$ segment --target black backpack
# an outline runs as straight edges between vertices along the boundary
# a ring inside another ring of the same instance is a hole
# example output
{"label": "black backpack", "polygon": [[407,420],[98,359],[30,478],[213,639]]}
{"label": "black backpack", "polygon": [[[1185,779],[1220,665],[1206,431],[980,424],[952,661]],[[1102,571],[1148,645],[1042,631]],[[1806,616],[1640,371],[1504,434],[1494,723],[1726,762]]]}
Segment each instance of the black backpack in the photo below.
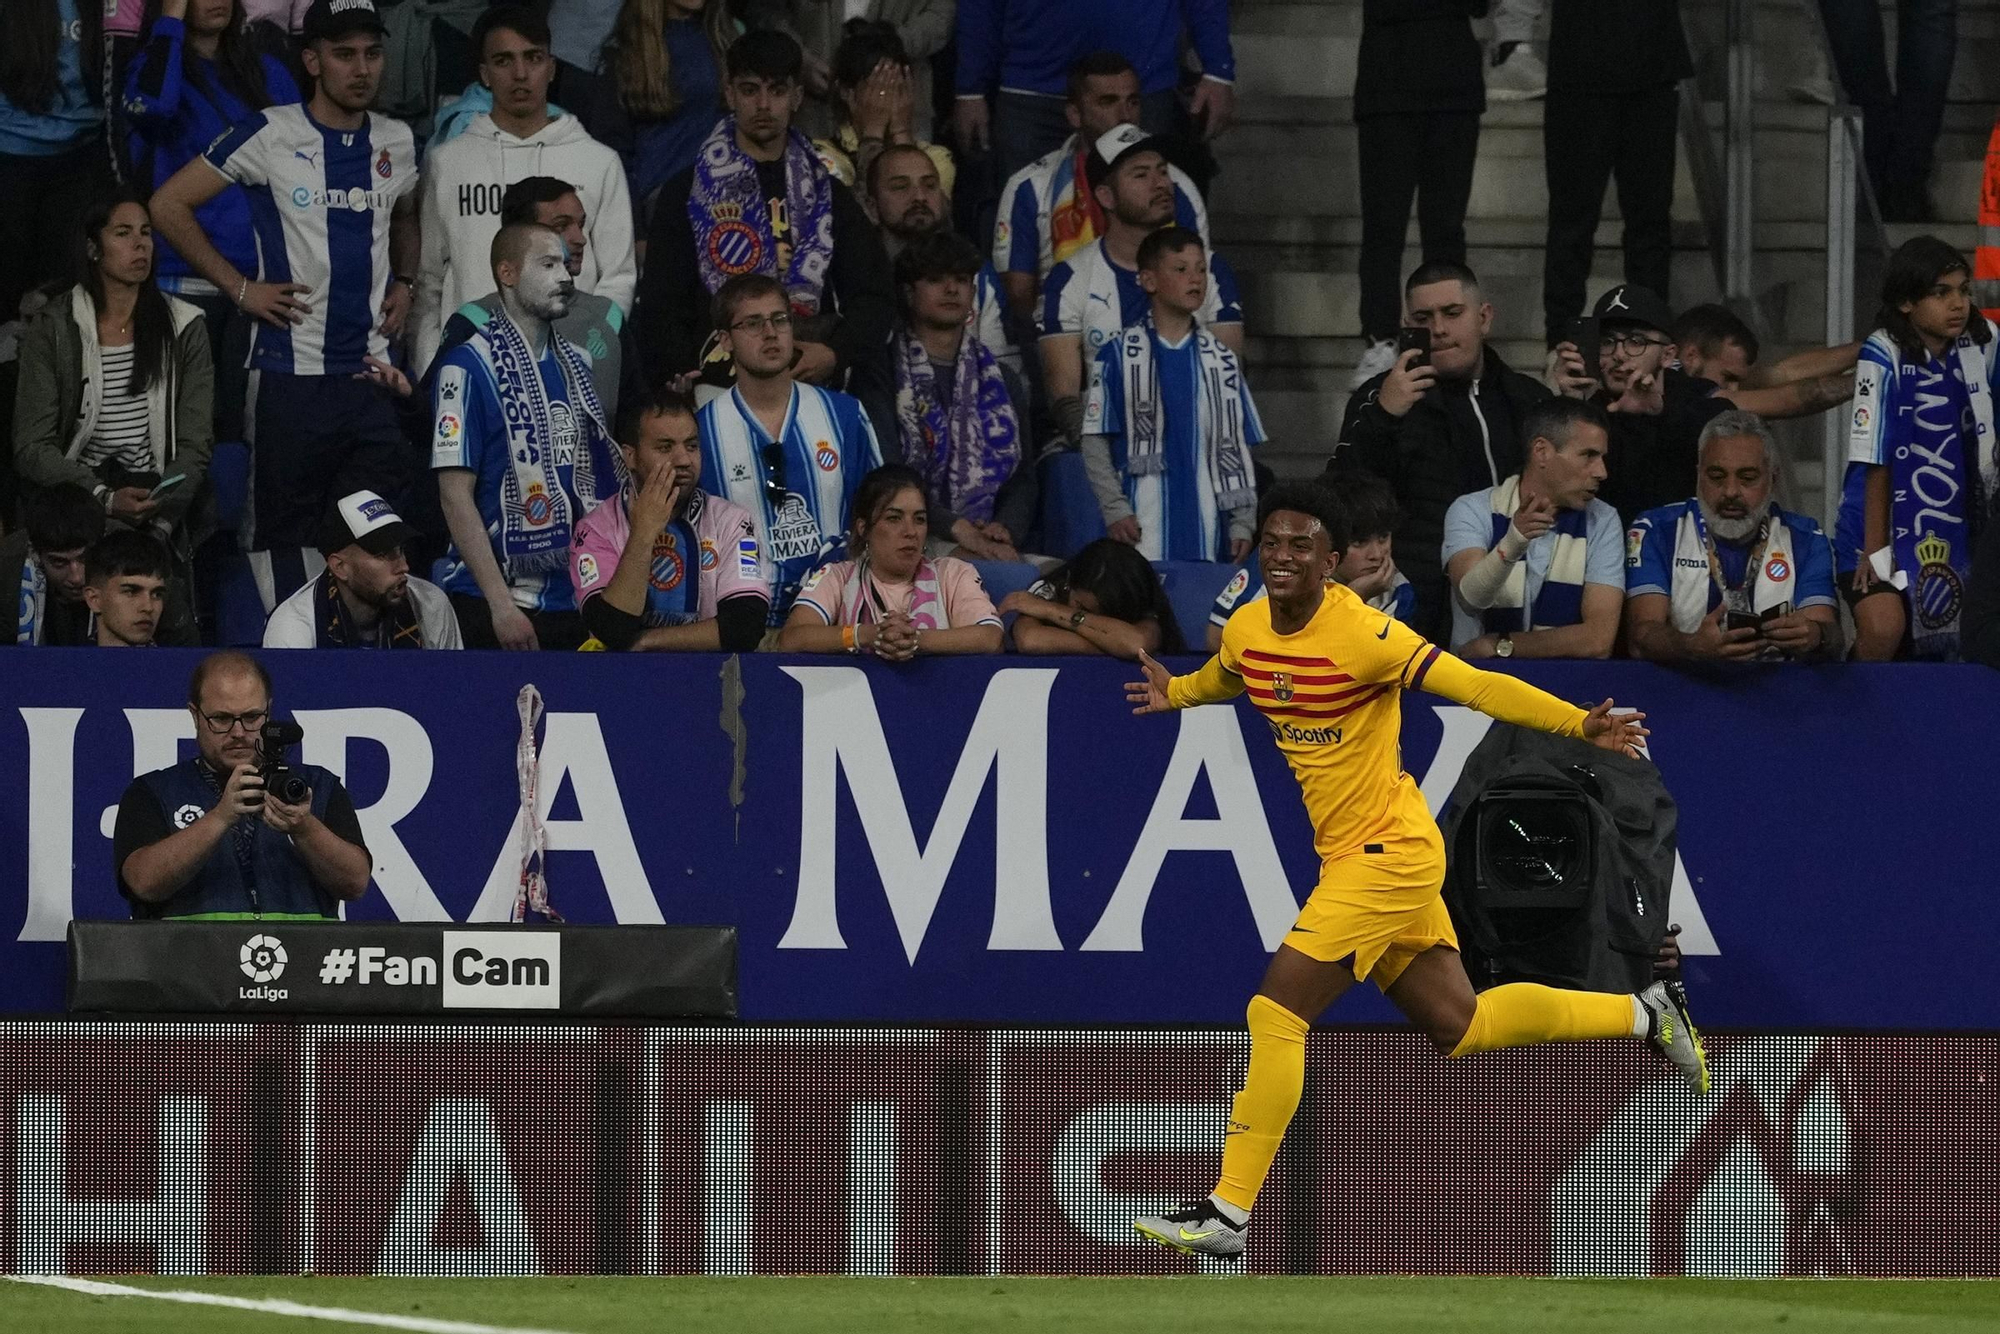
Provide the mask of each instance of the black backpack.
{"label": "black backpack", "polygon": [[1677,810],[1654,765],[1585,742],[1497,723],[1468,759],[1441,820],[1449,859],[1443,896],[1460,939],[1463,962],[1475,989],[1522,981],[1601,992],[1636,992],[1648,985],[1665,930],[1675,862]]}

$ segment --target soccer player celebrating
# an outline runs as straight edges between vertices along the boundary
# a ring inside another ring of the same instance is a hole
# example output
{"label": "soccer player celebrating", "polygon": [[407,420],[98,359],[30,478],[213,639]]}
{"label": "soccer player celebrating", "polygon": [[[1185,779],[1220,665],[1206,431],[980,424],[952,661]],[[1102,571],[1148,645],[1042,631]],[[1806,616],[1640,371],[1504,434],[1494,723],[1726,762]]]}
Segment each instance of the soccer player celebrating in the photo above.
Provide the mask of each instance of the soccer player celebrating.
{"label": "soccer player celebrating", "polygon": [[1357,980],[1371,980],[1451,1057],[1539,1042],[1646,1036],[1702,1091],[1708,1087],[1705,1054],[1678,991],[1658,982],[1637,995],[1568,991],[1519,982],[1474,993],[1458,955],[1455,934],[1441,894],[1446,865],[1444,842],[1415,781],[1399,767],[1400,691],[1422,688],[1512,723],[1630,751],[1646,733],[1640,712],[1613,717],[1609,698],[1586,712],[1511,677],[1472,669],[1332,579],[1346,536],[1339,504],[1317,485],[1293,483],[1269,490],[1258,523],[1258,555],[1268,595],[1230,616],[1219,653],[1194,675],[1176,677],[1142,653],[1145,680],[1126,687],[1138,715],[1222,702],[1248,691],[1301,785],[1322,863],[1320,881],[1278,949],[1247,1012],[1252,1048],[1245,1084],[1235,1099],[1225,1135],[1220,1180],[1213,1194],[1171,1213],[1134,1220],[1140,1234],[1191,1254],[1234,1258],[1244,1251],[1248,1216],[1302,1095],[1308,1025]]}

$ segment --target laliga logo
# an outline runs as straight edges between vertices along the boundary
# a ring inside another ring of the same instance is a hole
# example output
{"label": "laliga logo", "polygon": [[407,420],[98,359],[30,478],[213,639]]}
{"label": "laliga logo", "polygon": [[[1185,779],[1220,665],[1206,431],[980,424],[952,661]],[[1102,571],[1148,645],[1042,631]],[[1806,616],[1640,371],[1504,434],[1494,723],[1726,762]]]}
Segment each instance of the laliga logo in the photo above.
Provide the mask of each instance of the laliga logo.
{"label": "laliga logo", "polygon": [[288,959],[281,942],[273,936],[257,935],[248,939],[242,946],[239,953],[239,965],[243,973],[254,982],[262,983],[274,981],[283,974]]}
{"label": "laliga logo", "polygon": [[244,1000],[275,1002],[284,1000],[290,995],[286,988],[267,985],[278,979],[286,969],[287,957],[284,947],[276,937],[259,934],[251,937],[242,945],[239,954],[239,968],[251,981],[260,985],[239,988],[238,997]]}
{"label": "laliga logo", "polygon": [[1592,1275],[1823,1276],[1855,1273],[1855,1259],[1839,1220],[1852,1212],[1864,1189],[1865,1129],[1843,1049],[1837,1039],[1770,1037],[1731,1044],[1719,1058],[1712,1057],[1713,1092],[1697,1099],[1671,1075],[1652,1078],[1607,1119],[1554,1185],[1550,1201],[1552,1273]]}

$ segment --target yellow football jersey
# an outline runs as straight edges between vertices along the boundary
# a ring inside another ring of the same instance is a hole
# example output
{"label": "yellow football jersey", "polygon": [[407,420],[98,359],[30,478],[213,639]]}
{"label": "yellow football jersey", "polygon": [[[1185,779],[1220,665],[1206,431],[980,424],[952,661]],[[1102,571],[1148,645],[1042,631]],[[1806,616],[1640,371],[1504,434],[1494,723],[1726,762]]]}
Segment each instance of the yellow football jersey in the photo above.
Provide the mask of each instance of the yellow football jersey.
{"label": "yellow football jersey", "polygon": [[1441,848],[1441,838],[1416,782],[1402,770],[1400,754],[1400,691],[1423,688],[1507,721],[1569,736],[1581,736],[1584,711],[1511,677],[1476,670],[1427,641],[1387,613],[1370,607],[1345,586],[1327,585],[1321,607],[1305,627],[1287,636],[1272,629],[1271,602],[1264,598],[1236,610],[1225,626],[1220,652],[1198,673],[1171,681],[1167,702],[1177,708],[1219,702],[1247,692],[1300,783],[1319,853],[1324,860],[1360,854],[1366,844],[1421,840]]}

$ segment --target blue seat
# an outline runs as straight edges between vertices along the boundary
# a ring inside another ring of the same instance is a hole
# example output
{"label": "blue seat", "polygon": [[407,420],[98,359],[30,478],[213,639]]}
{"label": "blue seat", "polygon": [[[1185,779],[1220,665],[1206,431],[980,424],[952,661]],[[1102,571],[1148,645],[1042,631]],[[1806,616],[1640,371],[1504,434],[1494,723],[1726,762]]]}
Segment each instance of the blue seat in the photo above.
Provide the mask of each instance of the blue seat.
{"label": "blue seat", "polygon": [[1045,554],[1068,560],[1085,546],[1106,535],[1102,516],[1090,487],[1081,454],[1072,450],[1046,452],[1039,461],[1040,503],[1042,545]]}
{"label": "blue seat", "polygon": [[1222,562],[1160,561],[1153,563],[1174,611],[1175,617],[1190,651],[1204,651],[1209,614],[1216,599],[1235,572],[1236,566]]}
{"label": "blue seat", "polygon": [[247,556],[233,552],[219,559],[216,569],[215,594],[215,620],[217,644],[221,647],[254,647],[261,644],[266,620],[262,600]]}
{"label": "blue seat", "polygon": [[980,561],[969,561],[978,572],[986,592],[996,607],[1011,593],[1025,590],[1042,576],[1037,567],[1026,562]]}

